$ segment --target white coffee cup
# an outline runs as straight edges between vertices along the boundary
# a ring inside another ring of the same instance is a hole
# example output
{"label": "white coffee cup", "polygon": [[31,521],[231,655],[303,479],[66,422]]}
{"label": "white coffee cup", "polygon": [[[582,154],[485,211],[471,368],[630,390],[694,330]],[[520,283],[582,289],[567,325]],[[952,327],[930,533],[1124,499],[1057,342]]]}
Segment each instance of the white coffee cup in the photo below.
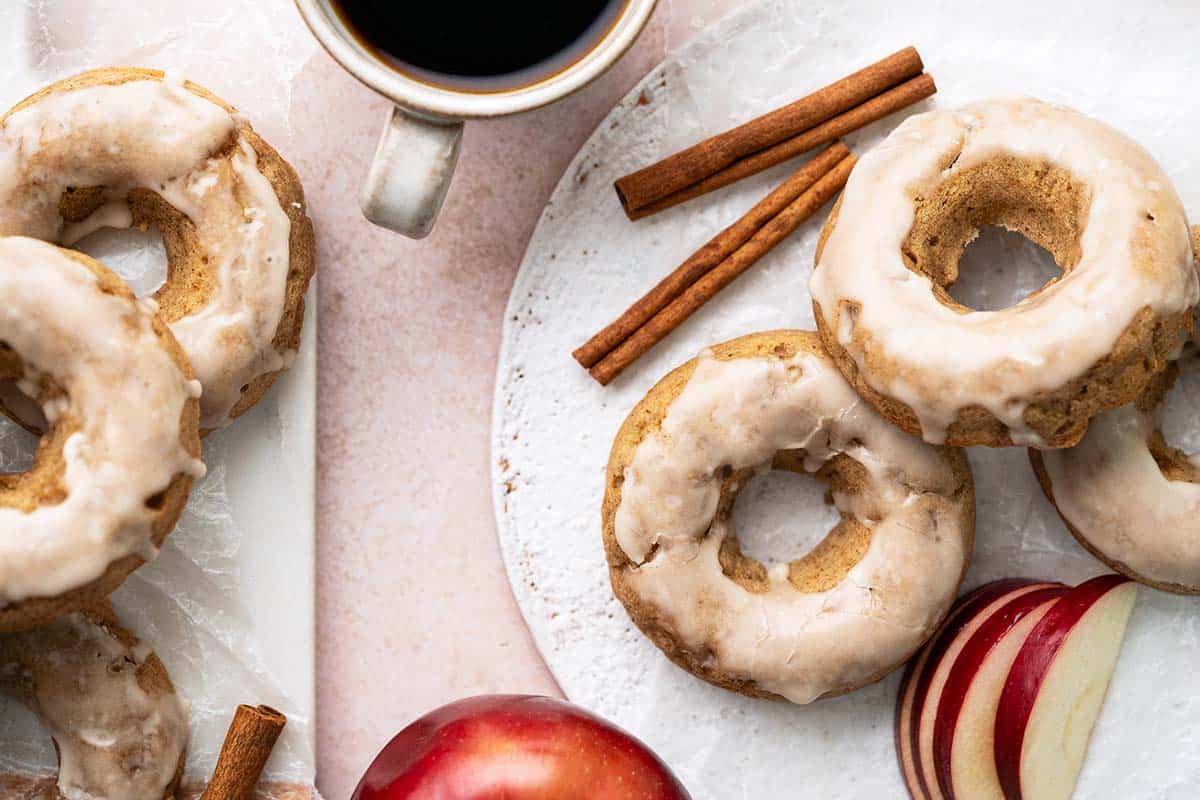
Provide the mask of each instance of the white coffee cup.
{"label": "white coffee cup", "polygon": [[471,92],[422,82],[397,71],[364,46],[348,28],[328,0],[295,0],[302,17],[323,47],[351,74],[395,103],[383,131],[360,198],[363,214],[372,222],[416,239],[428,235],[449,187],[459,153],[464,119],[509,115],[540,107],[582,88],[616,62],[636,39],[656,5],[657,0],[625,0],[624,8],[604,36],[581,57],[562,70],[532,84],[497,92]]}

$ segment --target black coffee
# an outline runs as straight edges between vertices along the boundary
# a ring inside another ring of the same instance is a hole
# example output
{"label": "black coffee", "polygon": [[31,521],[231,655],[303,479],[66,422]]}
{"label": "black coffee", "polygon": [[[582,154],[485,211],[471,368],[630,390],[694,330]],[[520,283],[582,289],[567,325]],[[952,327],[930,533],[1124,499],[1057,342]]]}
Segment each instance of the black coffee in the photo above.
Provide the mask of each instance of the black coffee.
{"label": "black coffee", "polygon": [[606,35],[629,0],[352,0],[333,0],[334,7],[359,41],[399,71],[426,82],[455,89],[484,92],[512,89],[535,83],[562,70],[581,58]]}

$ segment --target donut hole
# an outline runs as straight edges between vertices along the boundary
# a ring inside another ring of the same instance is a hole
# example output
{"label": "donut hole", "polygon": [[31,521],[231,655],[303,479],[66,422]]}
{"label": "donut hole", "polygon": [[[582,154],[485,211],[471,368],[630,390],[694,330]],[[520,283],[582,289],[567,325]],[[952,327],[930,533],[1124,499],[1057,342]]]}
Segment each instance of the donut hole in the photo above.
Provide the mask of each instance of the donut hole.
{"label": "donut hole", "polygon": [[160,314],[165,321],[172,322],[202,307],[215,289],[215,280],[209,269],[208,258],[190,219],[156,193],[144,188],[133,188],[125,197],[113,197],[102,187],[68,189],[60,199],[59,212],[65,222],[63,244],[81,251],[104,263],[124,279],[138,296],[153,296],[160,304]]}
{"label": "donut hole", "polygon": [[1163,474],[1170,480],[1200,482],[1200,470],[1195,462],[1195,454],[1200,453],[1200,427],[1195,424],[1200,415],[1200,355],[1190,343],[1179,359],[1171,363],[1153,382],[1138,400],[1138,405],[1146,412],[1159,406],[1160,426],[1151,436],[1148,445],[1151,453]]}
{"label": "donut hole", "polygon": [[1025,298],[1037,292],[1062,274],[1053,257],[1047,250],[1020,233],[996,226],[986,225],[980,228],[978,237],[967,245],[958,266],[958,279],[946,289],[953,301],[976,311],[997,311],[1012,307]]}
{"label": "donut hole", "polygon": [[[0,379],[0,461],[0,507],[11,507],[30,512],[38,507],[58,504],[66,499],[67,493],[62,481],[65,470],[63,448],[69,436],[79,428],[72,418],[65,416],[50,426],[42,410],[42,403],[63,396],[64,392],[56,383],[43,376],[37,389],[38,398],[28,396],[15,378]],[[15,369],[7,375],[23,375],[24,369],[16,354],[12,354]]]}
{"label": "donut hole", "polygon": [[[770,590],[770,572],[786,564],[788,581],[799,591],[813,593],[833,589],[865,554],[871,538],[871,529],[847,511],[838,507],[836,498],[856,493],[862,486],[866,470],[849,456],[837,455],[814,473],[804,468],[804,451],[780,451],[774,458],[770,472],[758,474],[749,469],[736,472],[724,482],[715,522],[727,527],[719,557],[725,575],[754,593]],[[743,539],[742,530],[752,532]]]}
{"label": "donut hole", "polygon": [[[37,713],[25,701],[27,689],[23,680],[15,674],[16,670],[10,670],[11,674],[6,675],[0,670],[0,702],[4,708],[4,713],[0,717],[0,741],[5,742],[3,765],[18,764],[38,767],[39,772],[54,773],[57,760],[52,738],[45,730]],[[55,786],[52,778],[35,779],[29,776],[27,786],[17,783],[15,794],[3,796],[19,798],[56,798],[61,795],[51,791]],[[0,784],[6,788],[15,777],[5,775]],[[35,787],[42,788],[44,793],[36,793]]]}
{"label": "donut hole", "polygon": [[152,296],[164,285],[167,275],[167,260],[165,247],[161,236],[156,229],[120,228],[104,227],[72,243],[72,247],[102,262],[123,278],[138,297]]}
{"label": "donut hole", "polygon": [[[932,280],[938,301],[961,313],[995,308],[975,308],[971,302],[1005,308],[1034,295],[1058,278],[1045,260],[1046,256],[1063,276],[1071,271],[1081,258],[1080,237],[1087,218],[1091,198],[1085,185],[1061,168],[1046,162],[1001,155],[960,170],[935,185],[913,189],[914,221],[900,248],[907,268]],[[959,280],[965,251],[988,226],[1009,231],[1012,238],[990,232],[975,249],[980,250],[964,265],[973,273],[984,273],[961,288],[957,297],[949,291]],[[1025,294],[1025,285],[1048,273],[1052,276]],[[1008,288],[997,290],[995,275],[1002,271]],[[1022,242],[1022,238],[1044,251],[1045,257]],[[979,288],[980,283],[989,286],[986,292]],[[1013,275],[1014,260],[1018,268]]]}
{"label": "donut hole", "polygon": [[[7,484],[9,476],[28,472],[33,465],[38,443],[41,437],[26,430],[7,417],[0,416],[0,490]],[[0,394],[19,393],[11,383],[0,384]]]}
{"label": "donut hole", "polygon": [[[0,416],[0,490],[15,481],[8,477],[29,471],[33,464],[40,437],[34,430],[45,430],[45,419],[39,405],[20,390],[18,380],[24,375],[24,368],[20,358],[6,343],[0,342],[0,408],[7,416]],[[31,425],[28,429],[15,422],[19,419],[27,419],[40,425]]]}
{"label": "donut hole", "polygon": [[740,490],[732,515],[733,526],[737,530],[741,552],[747,557],[756,561],[768,570],[778,564],[788,564],[800,554],[811,552],[840,520],[840,514],[830,500],[827,482],[808,475],[782,469],[773,469],[768,472],[751,475]]}

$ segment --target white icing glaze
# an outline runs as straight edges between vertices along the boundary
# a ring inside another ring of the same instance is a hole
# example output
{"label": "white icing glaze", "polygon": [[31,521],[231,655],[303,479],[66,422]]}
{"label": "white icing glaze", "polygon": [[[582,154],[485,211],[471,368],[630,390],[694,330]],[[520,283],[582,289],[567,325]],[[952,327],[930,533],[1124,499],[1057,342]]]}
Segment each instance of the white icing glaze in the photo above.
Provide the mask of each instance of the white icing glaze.
{"label": "white icing glaze", "polygon": [[[1022,419],[1030,397],[1064,386],[1110,352],[1134,314],[1147,307],[1160,314],[1178,313],[1200,298],[1184,211],[1168,177],[1142,148],[1112,128],[1072,110],[1027,98],[985,101],[956,111],[935,111],[909,117],[886,140],[859,161],[844,190],[838,218],[809,284],[827,324],[833,327],[840,300],[861,305],[856,321],[843,313],[836,334],[872,388],[913,408],[926,440],[940,443],[960,410],[973,404],[986,408],[1010,428],[1014,442],[1036,445],[1041,441]],[[928,187],[998,155],[1047,161],[1066,170],[1090,189],[1090,208],[1081,236],[1081,258],[1071,272],[1036,296],[1005,310],[959,314],[935,300],[929,279],[906,268],[900,248],[914,221],[913,187]],[[1135,229],[1152,214],[1167,256],[1150,275],[1134,264]],[[895,377],[886,378],[867,366],[866,354],[852,337],[856,329],[869,331],[873,345],[895,366]],[[946,171],[939,167],[956,153],[960,154]]]}
{"label": "white icing glaze", "polygon": [[144,501],[166,488],[176,474],[203,475],[204,467],[181,444],[180,421],[184,406],[196,389],[155,337],[150,319],[135,302],[100,291],[94,274],[54,246],[29,238],[9,237],[0,239],[0,336],[24,361],[23,391],[33,395],[38,376],[50,377],[65,393],[65,397],[45,403],[42,410],[51,423],[66,413],[81,426],[63,444],[64,469],[60,482],[67,496],[60,502],[27,513],[15,508],[0,508],[0,605],[36,596],[52,597],[100,577],[113,562],[132,553],[149,559],[155,554],[151,526],[154,513]]}
{"label": "white icing glaze", "polygon": [[0,689],[14,692],[38,713],[54,739],[59,755],[58,792],[68,800],[161,800],[174,777],[187,740],[187,722],[184,702],[172,691],[147,691],[138,683],[137,672],[151,652],[141,644],[129,648],[102,625],[80,614],[72,614],[42,629],[0,636]]}
{"label": "white icing glaze", "polygon": [[[938,450],[890,426],[856,395],[831,363],[806,354],[785,360],[746,357],[723,362],[705,353],[690,380],[670,406],[659,431],[644,438],[626,469],[614,532],[625,555],[642,566],[629,570],[628,579],[642,599],[667,613],[677,634],[692,650],[710,649],[722,670],[746,678],[794,702],[807,703],[834,689],[861,684],[895,665],[925,641],[952,602],[969,554],[964,551],[964,532],[954,526],[958,509],[951,497],[960,481]],[[872,529],[869,550],[834,589],[804,594],[788,581],[786,564],[771,570],[769,593],[752,593],[725,576],[717,559],[722,540],[731,533],[727,522],[713,520],[721,490],[721,468],[767,470],[778,450],[804,449],[809,470],[844,452],[867,469],[868,488],[856,494],[834,493],[836,506]]]}
{"label": "white icing glaze", "polygon": [[1168,583],[1200,590],[1200,484],[1166,479],[1147,446],[1149,437],[1159,426],[1159,413],[1147,414],[1130,405],[1097,416],[1078,445],[1072,448],[1042,452],[1041,457],[1060,513],[1092,546],[1110,560],[1124,564],[1137,575],[1159,583]]}
{"label": "white icing glaze", "polygon": [[[282,316],[289,265],[290,221],[267,178],[259,172],[256,153],[242,130],[246,125],[214,103],[188,90],[176,75],[160,81],[149,79],[56,92],[10,115],[0,127],[0,234],[17,234],[70,244],[98,228],[127,226],[131,221],[124,199],[132,188],[152,189],[191,220],[215,283],[204,305],[171,325],[205,390],[201,405],[203,428],[224,426],[244,384],[285,365],[272,343]],[[65,225],[59,213],[59,199],[67,188],[103,186],[107,203],[82,222]]]}

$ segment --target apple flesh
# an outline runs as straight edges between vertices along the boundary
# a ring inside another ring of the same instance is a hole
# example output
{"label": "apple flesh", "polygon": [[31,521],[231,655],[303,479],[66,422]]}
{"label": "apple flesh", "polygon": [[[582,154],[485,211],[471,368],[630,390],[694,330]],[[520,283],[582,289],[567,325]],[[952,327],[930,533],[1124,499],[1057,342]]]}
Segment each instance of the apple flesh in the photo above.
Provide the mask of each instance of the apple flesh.
{"label": "apple flesh", "polygon": [[471,697],[439,708],[406,727],[384,747],[368,768],[353,795],[353,800],[593,800],[690,800],[688,793],[663,762],[636,738],[600,718],[570,704],[544,697],[513,695]]}
{"label": "apple flesh", "polygon": [[1020,580],[1005,580],[986,585],[962,600],[960,610],[931,642],[923,655],[927,656],[921,669],[914,673],[914,684],[908,728],[916,785],[910,785],[910,792],[916,800],[949,800],[937,781],[937,764],[934,752],[934,736],[936,717],[946,681],[964,646],[993,613],[1026,594],[1062,585]]}
{"label": "apple flesh", "polygon": [[954,800],[1003,800],[992,754],[996,711],[1011,667],[1021,647],[1036,625],[1067,590],[1063,587],[1048,587],[1026,593],[1009,601],[989,615],[962,648],[949,673],[934,718],[933,746],[937,783],[942,794]]}
{"label": "apple flesh", "polygon": [[999,712],[995,718],[994,759],[1005,800],[1065,800],[1072,795],[1096,719],[1099,715],[1123,640],[1136,597],[1136,585],[1123,576],[1107,575],[1087,581],[1064,595],[1035,626],[1018,652],[1002,691]]}

